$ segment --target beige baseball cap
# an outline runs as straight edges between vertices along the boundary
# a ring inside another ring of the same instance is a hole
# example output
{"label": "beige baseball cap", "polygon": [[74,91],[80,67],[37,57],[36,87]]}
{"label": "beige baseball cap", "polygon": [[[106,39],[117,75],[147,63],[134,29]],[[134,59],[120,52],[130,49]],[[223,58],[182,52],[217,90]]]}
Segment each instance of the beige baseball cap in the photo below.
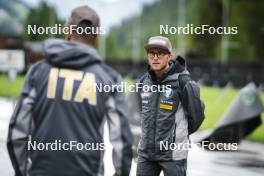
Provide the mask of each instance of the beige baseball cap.
{"label": "beige baseball cap", "polygon": [[145,50],[147,51],[152,48],[160,48],[165,50],[169,52],[170,54],[172,51],[172,46],[170,40],[168,38],[161,36],[156,36],[149,38],[148,43],[144,45]]}
{"label": "beige baseball cap", "polygon": [[90,21],[92,26],[97,27],[99,27],[100,23],[99,17],[97,13],[91,8],[86,5],[85,6],[81,6],[77,7],[72,10],[71,15],[66,24],[67,25],[76,25],[78,26],[81,22],[85,20]]}

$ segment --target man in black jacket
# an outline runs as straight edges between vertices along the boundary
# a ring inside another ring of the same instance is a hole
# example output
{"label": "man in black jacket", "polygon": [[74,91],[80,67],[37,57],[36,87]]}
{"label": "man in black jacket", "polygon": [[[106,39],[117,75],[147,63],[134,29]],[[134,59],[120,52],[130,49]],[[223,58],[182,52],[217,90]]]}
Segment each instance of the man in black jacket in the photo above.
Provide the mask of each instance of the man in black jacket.
{"label": "man in black jacket", "polygon": [[[61,40],[51,39],[44,42],[44,55],[46,59],[35,64],[30,68],[26,76],[25,83],[10,122],[8,138],[8,150],[15,172],[17,176],[90,176],[103,175],[103,156],[104,152],[103,133],[104,122],[107,121],[109,126],[110,141],[113,145],[113,159],[116,176],[129,176],[132,156],[131,144],[132,146],[132,136],[129,128],[127,107],[124,98],[124,94],[113,89],[111,92],[101,92],[96,89],[96,85],[112,85],[119,84],[121,80],[120,75],[112,69],[104,64],[100,56],[94,48],[98,35],[96,34],[78,34],[73,32],[66,35],[66,40]],[[99,18],[95,11],[85,5],[74,9],[67,25],[74,25],[83,28],[99,27]]]}
{"label": "man in black jacket", "polygon": [[138,153],[137,176],[158,176],[162,170],[165,176],[185,176],[186,174],[187,157],[189,145],[189,135],[198,129],[204,118],[204,105],[200,99],[199,88],[194,81],[191,80],[189,73],[186,68],[186,64],[184,59],[179,57],[175,60],[171,59],[172,46],[168,38],[160,36],[154,36],[156,37],[151,37],[145,47],[148,56],[149,70],[138,82],[142,84],[140,93],[141,95],[141,126],[142,132],[140,142],[138,148]]}

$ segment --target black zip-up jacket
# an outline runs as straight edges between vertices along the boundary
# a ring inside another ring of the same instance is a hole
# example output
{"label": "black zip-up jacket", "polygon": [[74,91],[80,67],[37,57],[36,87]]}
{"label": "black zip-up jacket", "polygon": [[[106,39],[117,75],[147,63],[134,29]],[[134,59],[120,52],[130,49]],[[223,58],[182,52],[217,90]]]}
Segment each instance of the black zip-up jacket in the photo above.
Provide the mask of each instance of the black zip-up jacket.
{"label": "black zip-up jacket", "polygon": [[141,95],[141,137],[138,148],[138,155],[153,160],[165,161],[186,159],[188,154],[189,142],[189,135],[197,130],[201,124],[204,118],[204,105],[200,98],[200,90],[196,83],[191,80],[189,73],[186,68],[186,64],[184,58],[179,57],[175,60],[171,60],[169,69],[168,70],[160,81],[157,80],[153,71],[149,70],[139,81],[142,85],[142,87],[147,86],[151,87],[159,85],[160,87],[165,86],[165,91],[156,89],[155,91],[142,88],[140,93]]}
{"label": "black zip-up jacket", "polygon": [[[113,145],[113,160],[116,171],[115,175],[122,176],[129,176],[132,156],[132,137],[128,122],[128,113],[126,104],[123,93],[115,91],[107,92],[100,92],[94,88],[95,84],[110,85],[119,84],[121,77],[114,70],[102,63],[101,59],[96,50],[88,46],[78,42],[72,42],[64,40],[51,39],[44,42],[44,54],[46,59],[35,64],[30,68],[26,76],[25,83],[10,122],[7,147],[10,157],[17,176],[90,176],[103,175],[103,130],[104,122],[108,121],[110,140]],[[34,147],[34,141],[39,148]],[[47,148],[43,150],[43,143]],[[57,147],[54,151],[55,144]]]}

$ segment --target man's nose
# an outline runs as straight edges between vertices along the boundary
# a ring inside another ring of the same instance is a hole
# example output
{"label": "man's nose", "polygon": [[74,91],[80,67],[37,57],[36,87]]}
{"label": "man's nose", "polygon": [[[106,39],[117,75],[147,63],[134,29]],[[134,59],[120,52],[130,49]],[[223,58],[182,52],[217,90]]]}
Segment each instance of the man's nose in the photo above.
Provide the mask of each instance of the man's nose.
{"label": "man's nose", "polygon": [[159,59],[156,53],[153,58],[153,60],[158,60]]}

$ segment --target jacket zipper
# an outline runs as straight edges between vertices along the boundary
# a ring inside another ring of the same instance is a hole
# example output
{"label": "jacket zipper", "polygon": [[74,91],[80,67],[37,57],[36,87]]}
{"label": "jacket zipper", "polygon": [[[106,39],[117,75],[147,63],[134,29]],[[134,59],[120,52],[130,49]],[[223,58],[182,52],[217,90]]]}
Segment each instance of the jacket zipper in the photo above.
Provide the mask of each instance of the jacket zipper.
{"label": "jacket zipper", "polygon": [[154,123],[154,148],[155,154],[157,152],[156,149],[156,125],[158,116],[157,118],[158,115],[159,105],[160,104],[159,101],[160,94],[158,90],[157,100],[156,98],[157,106],[155,113],[155,114],[154,118],[155,116]]}
{"label": "jacket zipper", "polygon": [[[174,125],[173,129],[174,128],[173,130],[172,143],[175,143],[176,141],[176,133],[175,135],[176,127],[176,123],[175,121]],[[175,116],[175,118],[176,118],[176,117]],[[176,122],[176,119],[175,120]]]}

